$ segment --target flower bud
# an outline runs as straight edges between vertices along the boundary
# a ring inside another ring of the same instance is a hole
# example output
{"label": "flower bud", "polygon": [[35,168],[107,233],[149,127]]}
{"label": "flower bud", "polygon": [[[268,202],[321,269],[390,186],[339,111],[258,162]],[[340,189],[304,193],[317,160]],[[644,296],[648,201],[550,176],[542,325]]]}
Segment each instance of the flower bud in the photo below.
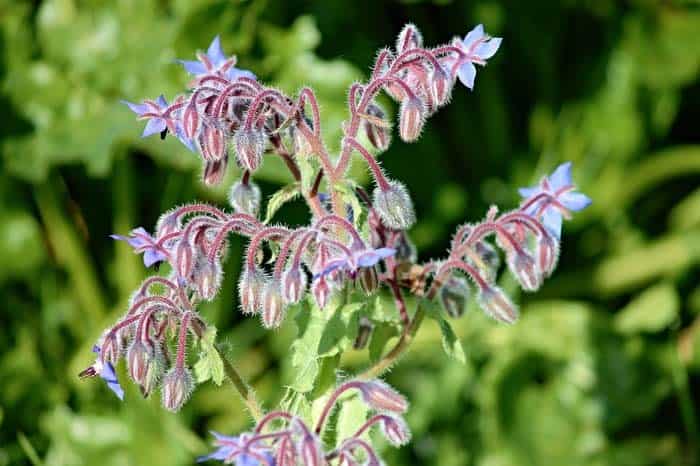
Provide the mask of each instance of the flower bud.
{"label": "flower bud", "polygon": [[320,439],[314,434],[306,431],[303,435],[298,444],[298,449],[300,456],[300,464],[307,466],[322,466],[326,464]]}
{"label": "flower bud", "polygon": [[402,184],[396,181],[389,181],[389,188],[385,191],[377,187],[374,192],[373,199],[373,204],[383,223],[389,228],[399,230],[409,229],[415,223],[416,219],[412,201],[406,187]]}
{"label": "flower bud", "polygon": [[176,250],[176,258],[177,272],[180,279],[187,281],[190,279],[193,266],[193,259],[192,248],[188,241],[183,237],[178,244]]}
{"label": "flower bud", "polygon": [[419,98],[414,96],[403,100],[400,107],[399,126],[399,132],[401,139],[407,142],[412,142],[418,139],[421,133],[424,123],[426,112],[425,106]]}
{"label": "flower bud", "polygon": [[232,187],[229,194],[229,202],[236,212],[243,213],[256,217],[258,215],[261,203],[261,191],[257,184],[250,181],[245,184],[238,180]]}
{"label": "flower bud", "polygon": [[123,329],[117,334],[108,330],[104,333],[100,347],[100,351],[104,350],[102,357],[105,362],[109,362],[116,365],[123,352],[123,342],[121,336],[126,329]]}
{"label": "flower bud", "polygon": [[174,367],[164,376],[162,387],[162,402],[164,407],[170,411],[177,412],[189,398],[194,388],[194,381],[189,369],[185,367],[182,368]]}
{"label": "flower bud", "polygon": [[252,172],[256,170],[260,166],[265,148],[266,139],[264,133],[260,130],[241,128],[234,134],[234,141],[238,164],[243,168]]}
{"label": "flower bud", "polygon": [[385,437],[393,446],[398,447],[405,445],[410,441],[411,434],[407,425],[403,419],[399,417],[388,415],[383,415],[380,425],[381,430]]}
{"label": "flower bud", "polygon": [[510,324],[515,322],[518,319],[519,313],[517,308],[499,287],[493,286],[488,286],[480,289],[479,302],[483,310],[491,317],[502,322]]}
{"label": "flower bud", "polygon": [[193,271],[193,280],[197,288],[198,293],[203,300],[210,301],[216,296],[220,288],[223,274],[221,268],[220,262],[216,260],[212,263],[206,256],[202,255]]}
{"label": "flower bud", "polygon": [[404,26],[397,39],[396,49],[399,54],[407,50],[414,48],[422,47],[423,41],[421,33],[414,24],[409,23]]}
{"label": "flower bud", "polygon": [[208,161],[215,161],[222,160],[226,154],[226,139],[223,131],[217,127],[209,125],[205,125],[202,131],[199,139],[200,147],[204,159]]}
{"label": "flower bud", "polygon": [[389,128],[389,124],[385,121],[385,112],[378,105],[371,103],[367,108],[367,113],[370,118],[364,121],[364,128],[368,139],[373,146],[380,151],[384,151],[389,147],[391,140],[391,133]]}
{"label": "flower bud", "polygon": [[320,309],[323,309],[327,304],[331,294],[331,290],[330,285],[325,276],[317,279],[312,283],[311,287],[311,291],[317,304]]}
{"label": "flower bud", "polygon": [[386,383],[380,380],[373,380],[368,382],[364,382],[358,387],[361,393],[363,399],[368,405],[374,409],[382,411],[388,411],[400,413],[406,412],[408,408],[408,401],[400,394]]}
{"label": "flower bud", "polygon": [[441,306],[450,317],[455,318],[459,318],[464,314],[468,300],[469,294],[469,286],[466,280],[462,277],[454,276],[450,276],[440,289],[439,294],[439,298]]}
{"label": "flower bud", "polygon": [[522,249],[520,250],[514,250],[508,254],[508,265],[512,273],[525,291],[535,291],[541,286],[542,280],[542,275],[535,261],[531,255]]}
{"label": "flower bud", "polygon": [[267,279],[264,273],[258,268],[249,269],[246,267],[241,275],[239,282],[239,297],[242,311],[246,314],[256,314],[260,310],[262,303],[262,294],[266,285]]}
{"label": "flower bud", "polygon": [[141,388],[143,395],[147,396],[155,389],[163,371],[162,357],[158,343],[135,339],[128,349],[127,356],[127,363],[130,376]]}
{"label": "flower bud", "polygon": [[203,181],[206,185],[211,186],[218,185],[222,181],[225,174],[228,162],[228,155],[224,155],[221,159],[213,160],[206,160],[203,173]]}
{"label": "flower bud", "polygon": [[490,244],[484,241],[479,241],[474,246],[474,250],[478,255],[482,263],[487,269],[485,270],[489,279],[494,280],[496,277],[497,272],[500,265],[500,257],[497,250]]}
{"label": "flower bud", "polygon": [[417,249],[408,236],[404,231],[398,237],[394,246],[396,250],[396,253],[394,257],[398,263],[404,262],[415,263],[417,260]]}
{"label": "flower bud", "polygon": [[376,266],[372,266],[370,267],[364,267],[360,268],[357,272],[356,283],[359,287],[365,294],[369,296],[376,292],[379,287],[379,283],[378,274]]}
{"label": "flower bud", "polygon": [[263,326],[268,329],[278,328],[282,322],[285,316],[286,307],[279,286],[278,282],[269,281],[263,292],[262,299],[262,318]]}
{"label": "flower bud", "polygon": [[431,90],[435,101],[438,106],[444,105],[449,101],[453,84],[448,73],[443,69],[441,68],[434,71],[431,80]]}
{"label": "flower bud", "polygon": [[359,320],[358,328],[358,332],[353,344],[353,348],[356,350],[364,349],[367,345],[370,337],[374,328],[374,325],[370,319],[366,316],[362,316]]}
{"label": "flower bud", "polygon": [[199,124],[200,120],[195,103],[193,101],[188,104],[183,113],[182,117],[184,133],[188,140],[194,140],[197,133],[199,129]]}
{"label": "flower bud", "polygon": [[307,283],[307,276],[300,267],[289,266],[282,274],[282,291],[283,297],[286,303],[293,304],[299,302],[302,298],[306,289]]}
{"label": "flower bud", "polygon": [[548,234],[540,238],[537,243],[536,252],[539,267],[545,277],[549,277],[556,267],[557,265],[559,254],[559,242],[554,238]]}

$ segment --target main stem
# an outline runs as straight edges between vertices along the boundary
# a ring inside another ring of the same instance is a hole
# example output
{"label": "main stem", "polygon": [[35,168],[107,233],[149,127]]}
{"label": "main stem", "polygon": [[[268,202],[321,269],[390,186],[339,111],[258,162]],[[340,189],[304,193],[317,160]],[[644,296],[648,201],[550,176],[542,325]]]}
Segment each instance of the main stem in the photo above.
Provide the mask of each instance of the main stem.
{"label": "main stem", "polygon": [[222,353],[217,348],[217,351],[224,365],[224,371],[243,400],[248,410],[254,419],[256,423],[264,416],[264,411],[263,409],[257,400],[255,393],[243,379],[236,369]]}

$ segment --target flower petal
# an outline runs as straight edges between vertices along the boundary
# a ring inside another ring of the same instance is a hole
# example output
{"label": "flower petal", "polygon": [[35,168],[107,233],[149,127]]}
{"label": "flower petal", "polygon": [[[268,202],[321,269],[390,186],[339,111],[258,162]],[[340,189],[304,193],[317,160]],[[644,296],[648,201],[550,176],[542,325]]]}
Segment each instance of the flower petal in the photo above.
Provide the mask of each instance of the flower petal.
{"label": "flower petal", "polygon": [[541,192],[541,190],[538,185],[534,187],[526,187],[520,188],[518,189],[518,193],[524,198],[530,198]]}
{"label": "flower petal", "polygon": [[562,220],[562,214],[557,208],[553,207],[548,207],[544,212],[542,218],[542,222],[548,230],[555,238],[559,239],[561,238]]}
{"label": "flower petal", "polygon": [[109,236],[114,240],[124,241],[132,247],[136,249],[137,248],[143,247],[149,244],[148,242],[141,238],[136,236],[128,236],[113,234]]}
{"label": "flower petal", "polygon": [[473,89],[476,73],[476,69],[474,65],[469,61],[468,61],[461,65],[458,71],[458,77],[461,83],[470,89]]}
{"label": "flower petal", "polygon": [[492,57],[498,50],[502,42],[502,38],[495,37],[489,40],[478,45],[475,50],[474,54],[480,58],[486,60]]}
{"label": "flower petal", "polygon": [[187,72],[191,74],[196,76],[198,75],[207,74],[208,70],[201,62],[197,61],[181,60],[176,60],[183,65]]}
{"label": "flower petal", "polygon": [[154,134],[160,133],[166,129],[167,127],[166,121],[162,118],[151,118],[146,125],[142,134],[143,138],[150,136]]}
{"label": "flower petal", "polygon": [[555,191],[564,187],[572,185],[572,177],[571,172],[572,166],[572,162],[565,162],[557,167],[552,174],[548,177],[552,190]]}
{"label": "flower petal", "polygon": [[567,192],[558,197],[559,201],[568,209],[572,211],[580,211],[584,209],[590,205],[592,201],[589,197],[582,193],[574,192]]}
{"label": "flower petal", "polygon": [[123,401],[124,397],[124,392],[118,381],[115,370],[111,363],[105,361],[100,371],[100,376],[107,384],[109,389],[113,391],[118,398]]}
{"label": "flower petal", "polygon": [[144,253],[143,259],[145,267],[150,267],[155,264],[163,261],[167,258],[161,251],[155,248],[148,248]]}
{"label": "flower petal", "polygon": [[484,29],[482,24],[479,24],[473,28],[465,37],[463,42],[464,48],[468,49],[473,46],[476,42],[484,37]]}
{"label": "flower petal", "polygon": [[207,51],[207,55],[215,68],[218,68],[222,62],[226,61],[226,58],[221,47],[220,38],[218,34],[212,41]]}
{"label": "flower petal", "polygon": [[133,112],[140,116],[145,113],[149,111],[149,107],[145,104],[137,104],[124,100],[119,101],[123,104],[127,105]]}

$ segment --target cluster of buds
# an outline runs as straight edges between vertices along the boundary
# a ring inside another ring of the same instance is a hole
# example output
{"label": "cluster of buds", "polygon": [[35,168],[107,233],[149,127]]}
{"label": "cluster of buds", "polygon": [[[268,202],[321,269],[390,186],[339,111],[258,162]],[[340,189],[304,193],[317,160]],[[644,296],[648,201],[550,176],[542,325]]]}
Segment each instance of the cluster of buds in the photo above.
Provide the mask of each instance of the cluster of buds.
{"label": "cluster of buds", "polygon": [[[389,148],[392,124],[376,99],[382,90],[399,103],[399,137],[408,143],[417,140],[427,118],[448,102],[457,80],[473,90],[477,64],[482,66],[497,52],[502,39],[486,36],[481,25],[447,45],[425,49],[418,29],[410,24],[401,31],[395,49],[378,53],[371,78],[365,83],[354,83],[348,92],[349,120],[344,123],[340,154],[333,158],[323,143],[318,102],[312,90],[304,87],[295,99],[261,84],[251,72],[235,68],[236,58],[224,56],[218,36],[197,61],[180,61],[194,78],[188,92],[167,103],[165,97],[127,105],[147,123],[143,135],[171,134],[204,159],[204,183],[215,184],[222,180],[231,154],[243,173],[230,189],[230,211],[195,202],[162,214],[152,235],[143,227],[113,238],[127,242],[142,257],[146,267],[168,263],[168,275],[147,278],[132,298],[124,315],[104,333],[95,347],[96,360],[81,376],[101,376],[120,399],[124,394],[113,367],[124,356],[131,377],[146,397],[160,387],[164,406],[176,412],[191,395],[195,384],[187,359],[188,343],[203,337],[207,329],[196,308],[200,302],[214,300],[220,289],[229,235],[233,232],[249,240],[238,285],[241,312],[260,317],[265,328],[279,328],[290,306],[310,297],[322,313],[334,293],[354,286],[369,296],[384,287],[392,292],[405,333],[412,326],[403,293],[440,301],[449,317],[462,315],[473,283],[482,309],[499,321],[513,323],[519,316],[516,307],[496,283],[501,249],[511,272],[525,291],[536,291],[557,265],[562,219],[590,204],[588,197],[575,191],[569,163],[564,163],[536,186],[519,190],[524,199],[518,209],[501,215],[493,206],[482,222],[461,226],[453,238],[447,259],[420,264],[407,232],[417,219],[407,187],[386,176],[373,154]],[[372,446],[360,437],[371,425],[378,424],[391,444],[400,445],[408,441],[408,430],[399,415],[406,409],[406,401],[383,383],[352,381],[336,389],[314,432],[290,413],[273,412],[262,419],[254,432],[236,437],[216,436],[219,449],[207,458],[248,465],[320,465],[336,459],[343,465],[380,464]],[[311,213],[309,224],[295,228],[267,224],[260,220],[261,191],[252,178],[267,154],[282,157]],[[379,411],[354,437],[343,439],[333,451],[325,452],[319,436],[325,420],[340,393],[355,387],[370,406]],[[347,179],[350,158],[357,153],[368,165],[376,190],[371,194]],[[365,346],[374,323],[364,316],[354,347]],[[318,170],[302,181],[301,157],[318,159]],[[266,245],[273,259],[262,262]],[[273,421],[280,428],[270,432]]]}
{"label": "cluster of buds", "polygon": [[[320,466],[334,463],[340,466],[381,465],[381,460],[376,450],[367,439],[367,433],[376,426],[391,445],[398,447],[405,445],[410,439],[410,431],[402,416],[409,406],[405,398],[385,383],[377,380],[369,381],[356,380],[343,383],[330,396],[313,428],[300,418],[286,411],[273,411],[261,418],[253,431],[234,436],[226,436],[214,432],[216,450],[208,455],[200,457],[197,461],[218,460],[226,464],[235,464],[241,466]],[[337,439],[335,447],[327,448],[322,440],[325,423],[331,411],[339,402],[339,396],[351,390],[356,390],[373,414],[349,437]]]}

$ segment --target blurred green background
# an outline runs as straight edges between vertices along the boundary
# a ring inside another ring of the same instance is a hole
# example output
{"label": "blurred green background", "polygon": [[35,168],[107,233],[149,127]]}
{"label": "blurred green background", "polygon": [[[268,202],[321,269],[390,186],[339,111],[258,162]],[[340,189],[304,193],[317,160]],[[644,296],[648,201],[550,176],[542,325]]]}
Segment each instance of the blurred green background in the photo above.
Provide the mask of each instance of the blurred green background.
{"label": "blurred green background", "polygon": [[[0,99],[3,114],[0,131],[0,465],[187,465],[208,449],[207,429],[233,433],[251,426],[239,399],[229,388],[203,384],[183,411],[175,416],[161,409],[158,397],[143,401],[131,384],[127,384],[127,402],[121,403],[99,382],[79,382],[77,373],[91,363],[90,345],[123,310],[130,292],[147,273],[126,245],[113,242],[107,235],[141,225],[151,229],[161,211],[194,198],[225,205],[226,188],[211,190],[201,185],[199,160],[172,140],[138,139],[142,127],[119,99],[136,101],[163,93],[169,98],[184,89],[188,77],[172,60],[189,57],[220,32],[226,53],[238,53],[240,65],[291,94],[306,83],[318,90],[329,145],[336,148],[346,89],[353,80],[366,76],[377,48],[391,44],[405,22],[417,23],[429,45],[444,42],[482,21],[491,34],[505,37],[500,53],[478,75],[475,93],[457,86],[451,105],[433,117],[418,144],[395,143],[382,158],[387,171],[410,186],[420,221],[411,233],[425,259],[442,255],[457,223],[481,217],[491,202],[508,209],[518,203],[515,187],[531,183],[562,161],[573,160],[577,182],[595,203],[566,226],[560,268],[538,294],[515,297],[523,306],[522,320],[511,328],[498,325],[474,309],[453,324],[465,347],[466,365],[449,360],[442,352],[437,325],[425,323],[410,353],[386,378],[413,401],[408,419],[415,438],[408,447],[383,452],[388,465],[697,465],[700,391],[700,51],[700,3],[680,0],[500,0],[379,2],[374,0],[254,1],[193,0],[35,1],[0,0]],[[295,330],[290,318],[281,332],[264,332],[257,321],[239,315],[235,287],[242,241],[234,238],[222,296],[201,311],[216,326],[232,357],[268,407],[276,405],[293,377],[288,349]],[[267,162],[258,179],[266,195],[289,180],[279,165]],[[349,353],[341,365],[350,373],[367,363],[367,351]],[[294,202],[279,218],[293,224],[305,221],[304,206]],[[237,175],[231,168],[225,187]]]}

